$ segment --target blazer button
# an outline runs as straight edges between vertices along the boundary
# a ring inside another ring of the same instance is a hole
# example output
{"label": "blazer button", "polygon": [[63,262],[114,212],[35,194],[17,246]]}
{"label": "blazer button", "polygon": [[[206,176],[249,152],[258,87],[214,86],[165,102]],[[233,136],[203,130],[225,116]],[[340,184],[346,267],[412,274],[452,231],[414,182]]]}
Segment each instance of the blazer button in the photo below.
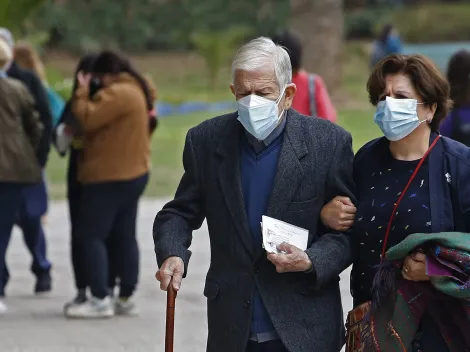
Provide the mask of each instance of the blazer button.
{"label": "blazer button", "polygon": [[248,300],[246,300],[244,306],[246,307],[244,308],[249,308],[251,304],[252,303]]}

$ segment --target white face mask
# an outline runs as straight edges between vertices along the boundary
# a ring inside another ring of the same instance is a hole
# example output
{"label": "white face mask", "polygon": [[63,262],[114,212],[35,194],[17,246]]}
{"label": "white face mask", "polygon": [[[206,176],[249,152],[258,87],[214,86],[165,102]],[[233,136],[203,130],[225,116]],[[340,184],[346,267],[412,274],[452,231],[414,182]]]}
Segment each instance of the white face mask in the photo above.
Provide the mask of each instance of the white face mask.
{"label": "white face mask", "polygon": [[274,130],[278,124],[281,117],[284,111],[284,108],[280,113],[278,105],[284,94],[286,87],[284,87],[278,99],[274,101],[253,94],[242,98],[237,101],[238,107],[238,119],[247,131],[257,139],[261,141],[267,138]]}
{"label": "white face mask", "polygon": [[376,112],[373,119],[382,131],[385,137],[391,141],[396,141],[404,138],[413,132],[421,123],[426,122],[426,120],[419,120],[417,113],[417,105],[424,103],[418,103],[416,99],[395,99],[387,96],[385,100],[378,103]]}

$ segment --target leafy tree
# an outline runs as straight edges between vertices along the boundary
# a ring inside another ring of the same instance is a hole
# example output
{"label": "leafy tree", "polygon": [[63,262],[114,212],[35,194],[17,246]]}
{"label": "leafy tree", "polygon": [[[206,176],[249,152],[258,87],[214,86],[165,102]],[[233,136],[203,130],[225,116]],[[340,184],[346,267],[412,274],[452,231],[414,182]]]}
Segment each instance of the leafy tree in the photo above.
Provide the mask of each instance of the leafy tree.
{"label": "leafy tree", "polygon": [[192,36],[192,43],[199,54],[204,58],[208,72],[210,86],[215,90],[220,70],[226,65],[228,60],[233,56],[235,51],[239,45],[247,36],[251,34],[251,29],[248,27],[234,27],[223,31],[207,31],[194,33]]}
{"label": "leafy tree", "polygon": [[12,32],[18,32],[24,22],[39,6],[45,2],[45,0],[0,0],[0,26],[9,28]]}
{"label": "leafy tree", "polygon": [[226,31],[235,26],[251,27],[254,35],[269,35],[285,26],[289,15],[289,0],[242,0],[232,1],[210,0],[136,0],[124,2],[118,6],[114,0],[46,0],[46,4],[41,9],[33,21],[38,30],[53,30],[58,43],[67,48],[77,50],[87,50],[105,47],[114,47],[135,52],[157,49],[190,49],[193,44],[193,33],[204,32]]}

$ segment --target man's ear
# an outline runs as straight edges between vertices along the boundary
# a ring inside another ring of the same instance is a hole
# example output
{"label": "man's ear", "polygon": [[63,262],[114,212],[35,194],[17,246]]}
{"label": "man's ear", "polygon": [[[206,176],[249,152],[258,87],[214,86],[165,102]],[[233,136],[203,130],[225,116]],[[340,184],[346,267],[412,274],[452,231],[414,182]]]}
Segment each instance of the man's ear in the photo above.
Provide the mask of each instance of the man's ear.
{"label": "man's ear", "polygon": [[285,100],[284,107],[286,110],[291,108],[296,92],[297,89],[295,84],[294,83],[290,83],[292,84],[287,85],[285,92]]}
{"label": "man's ear", "polygon": [[236,96],[235,89],[234,85],[232,83],[230,86],[231,91],[234,96]]}

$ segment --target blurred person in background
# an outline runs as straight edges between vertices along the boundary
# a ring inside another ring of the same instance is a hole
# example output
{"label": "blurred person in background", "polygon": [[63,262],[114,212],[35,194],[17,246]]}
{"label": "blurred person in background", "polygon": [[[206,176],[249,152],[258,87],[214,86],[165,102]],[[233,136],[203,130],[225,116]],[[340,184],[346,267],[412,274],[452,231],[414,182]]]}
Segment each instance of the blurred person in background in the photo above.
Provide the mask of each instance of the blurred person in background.
{"label": "blurred person in background", "polygon": [[454,54],[451,58],[448,65],[447,76],[451,91],[451,97],[454,103],[454,108],[441,125],[440,130],[441,134],[464,144],[470,147],[470,52],[466,50],[461,50]]}
{"label": "blurred person in background", "polygon": [[64,101],[60,95],[50,86],[47,80],[45,68],[38,54],[31,44],[24,42],[15,43],[14,54],[15,62],[20,66],[35,73],[41,80],[46,90],[50,109],[52,114],[53,121],[53,125],[56,126],[64,108]]}
{"label": "blurred person in background", "polygon": [[[22,83],[8,77],[6,71],[13,59],[12,49],[4,40],[0,38],[0,273],[4,273],[7,248],[17,214],[21,209],[22,190],[30,184],[39,182],[41,178],[41,167],[37,157],[40,146],[41,136],[43,129],[35,108],[34,99]],[[6,306],[3,300],[6,282],[0,279],[0,314],[6,312]]]}
{"label": "blurred person in background", "polygon": [[371,56],[370,63],[371,68],[373,67],[380,61],[387,56],[393,54],[399,54],[403,52],[401,40],[397,31],[392,24],[385,24],[381,30],[377,40],[373,43]]}
{"label": "blurred person in background", "polygon": [[[43,177],[38,183],[22,188],[22,202],[18,218],[16,222],[22,230],[25,242],[33,258],[32,271],[36,278],[36,282],[34,290],[35,294],[43,294],[51,291],[52,287],[51,268],[51,264],[47,257],[46,240],[42,223],[42,217],[46,214],[48,206],[48,198],[46,185],[43,172]],[[39,115],[43,128],[43,132],[38,152],[38,159],[43,171],[45,169],[49,154],[52,131],[52,120],[46,91],[39,77],[32,71],[21,68],[15,61],[15,56],[7,71],[7,75],[22,82],[28,89],[34,99],[35,104],[35,108]],[[0,28],[0,38],[3,38],[14,51],[14,42],[13,37],[10,31],[4,28]],[[4,281],[8,281],[9,277],[9,273],[6,265],[3,274]]]}
{"label": "blurred person in background", "polygon": [[[65,311],[66,316],[72,318],[100,318],[111,317],[115,314],[134,315],[138,313],[136,305],[131,298],[136,289],[139,271],[139,250],[136,235],[136,222],[138,203],[148,181],[150,165],[150,135],[154,127],[151,122],[150,112],[154,110],[154,96],[147,81],[135,70],[127,59],[113,52],[107,51],[101,53],[93,64],[92,74],[78,73],[78,87],[72,99],[72,112],[82,126],[84,143],[78,163],[78,179],[82,186],[77,225],[77,235],[85,257],[87,280],[90,287],[92,297],[84,303],[67,307]],[[112,240],[116,259],[114,263],[119,280],[120,290],[118,299],[112,302],[108,288],[109,271],[107,243],[108,239]],[[90,83],[92,79],[99,80],[101,87],[95,95],[90,99]]]}
{"label": "blurred person in background", "polygon": [[[66,181],[67,179],[67,197],[69,209],[69,213],[71,236],[71,258],[74,277],[77,294],[74,299],[66,304],[65,309],[70,306],[76,304],[81,304],[87,301],[87,289],[89,286],[87,283],[86,264],[84,255],[81,249],[77,234],[77,225],[79,210],[79,206],[83,188],[81,184],[78,180],[78,162],[83,145],[83,132],[78,120],[73,114],[71,109],[72,99],[66,102],[64,110],[60,117],[56,127],[54,128],[53,141],[60,156],[64,157],[69,152]],[[97,57],[97,54],[87,54],[80,59],[74,74],[74,81],[72,91],[72,97],[78,87],[78,81],[77,76],[79,72],[86,74],[91,73],[92,66]],[[109,254],[109,263],[110,271],[108,285],[111,293],[114,289],[116,280],[112,258],[113,256]],[[89,95],[91,99],[101,87],[95,79],[90,82]],[[108,242],[108,254],[113,253],[112,248]]]}
{"label": "blurred person in background", "polygon": [[337,118],[337,114],[329,96],[326,86],[322,78],[317,74],[307,72],[302,67],[302,46],[300,38],[293,31],[286,31],[272,38],[274,42],[286,48],[290,58],[293,72],[292,81],[297,86],[297,91],[293,101],[293,108],[304,115],[317,117],[326,119],[332,122],[336,122]]}

